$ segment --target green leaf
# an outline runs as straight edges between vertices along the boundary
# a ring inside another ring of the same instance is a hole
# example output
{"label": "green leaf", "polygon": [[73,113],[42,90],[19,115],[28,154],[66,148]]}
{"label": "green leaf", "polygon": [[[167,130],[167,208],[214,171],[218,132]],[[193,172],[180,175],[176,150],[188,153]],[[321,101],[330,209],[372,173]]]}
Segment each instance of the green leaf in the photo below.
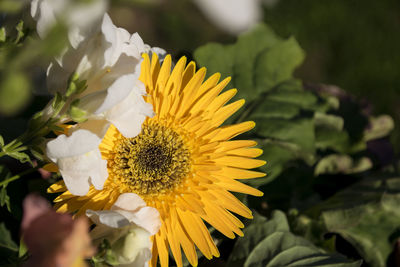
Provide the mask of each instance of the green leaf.
{"label": "green leaf", "polygon": [[322,127],[326,128],[330,130],[338,131],[342,131],[343,129],[344,123],[344,119],[341,117],[320,112],[316,112],[314,116],[315,125],[318,127]]}
{"label": "green leaf", "polygon": [[18,160],[22,163],[27,163],[27,162],[31,164],[32,165],[33,165],[29,156],[29,155],[23,152],[12,151],[12,152],[7,153],[7,155]]}
{"label": "green leaf", "polygon": [[6,186],[5,184],[0,190],[0,205],[1,207],[6,206],[8,211],[11,212],[10,202],[10,198],[7,193]]}
{"label": "green leaf", "polygon": [[87,120],[87,111],[83,109],[79,108],[80,99],[77,99],[72,102],[68,111],[68,115],[72,118],[71,119],[77,122],[83,122]]}
{"label": "green leaf", "polygon": [[23,239],[23,237],[21,237],[20,240],[20,244],[18,253],[18,257],[21,258],[22,258],[27,255],[28,251],[28,249]]}
{"label": "green leaf", "polygon": [[257,215],[252,223],[244,231],[244,237],[239,238],[234,247],[228,262],[228,266],[282,266],[342,266],[351,267],[360,266],[361,262],[351,262],[344,257],[338,254],[328,254],[316,247],[309,241],[301,237],[295,235],[290,232],[286,216],[281,211],[273,211],[271,219],[268,220],[261,216]]}
{"label": "green leaf", "polygon": [[267,25],[261,24],[256,27],[251,31],[240,36],[234,45],[229,45],[209,44],[199,48],[194,53],[194,57],[199,64],[208,68],[208,76],[219,71],[223,77],[232,76],[231,86],[238,88],[238,98],[243,98],[250,102],[258,98],[261,93],[268,91],[286,80],[290,79],[295,68],[299,66],[304,58],[304,53],[294,38],[290,38],[286,40],[279,38],[275,34]]}
{"label": "green leaf", "polygon": [[398,209],[400,202],[400,177],[383,178],[370,177],[338,193],[323,203],[314,208],[313,213],[320,213],[329,232],[338,234],[352,245],[359,253],[369,266],[376,267],[381,266],[385,266],[388,258],[393,249],[394,242],[400,237],[398,230],[400,226],[400,213]]}
{"label": "green leaf", "polygon": [[0,148],[4,146],[5,144],[4,139],[0,134]]}
{"label": "green leaf", "polygon": [[312,154],[315,150],[314,145],[314,124],[312,119],[304,118],[300,118],[298,119],[289,120],[273,119],[264,119],[258,122],[255,129],[257,133],[268,139],[279,140],[292,143],[298,146],[303,150]]}
{"label": "green leaf", "polygon": [[62,93],[57,92],[56,93],[52,101],[53,114],[55,115],[59,113],[64,106],[66,99],[60,94]]}
{"label": "green leaf", "polygon": [[24,28],[24,23],[22,20],[17,24],[16,28],[17,32],[17,36],[14,42],[17,44],[22,40],[25,35]]}
{"label": "green leaf", "polygon": [[364,132],[364,137],[365,141],[369,141],[375,139],[381,138],[387,136],[394,128],[394,122],[392,118],[390,116],[386,115],[380,115],[382,116],[372,117],[368,120],[370,125]]}
{"label": "green leaf", "polygon": [[282,41],[275,45],[262,51],[255,60],[251,70],[253,73],[252,79],[255,80],[256,91],[260,93],[270,90],[275,86],[291,78],[294,70],[296,68],[303,62],[305,56],[303,51],[300,47],[295,39],[291,37],[287,40]]}
{"label": "green leaf", "polygon": [[365,171],[373,167],[373,163],[369,158],[365,157],[360,158],[355,160],[351,157],[347,155],[335,154],[331,154],[321,159],[316,166],[314,172],[316,176],[323,174],[335,174],[339,173],[348,174],[356,173]]}
{"label": "green leaf", "polygon": [[3,75],[2,80],[0,83],[0,114],[10,116],[18,112],[25,107],[31,96],[30,88],[30,84],[27,78],[24,74],[16,72],[11,72]]}
{"label": "green leaf", "polygon": [[238,239],[234,247],[229,259],[228,266],[234,265],[239,266],[244,263],[246,259],[251,252],[264,237],[269,235],[277,231],[289,231],[289,226],[285,216],[283,212],[279,211],[274,211],[271,216],[272,216],[269,220],[262,216],[257,213],[254,214],[254,218],[251,224],[243,230],[244,236]]}
{"label": "green leaf", "polygon": [[294,117],[299,114],[300,110],[298,106],[291,104],[277,101],[268,99],[266,99],[263,103],[262,105],[258,105],[254,111],[252,113],[250,119],[253,120],[257,121],[261,120],[265,118],[275,118],[290,119]]}
{"label": "green leaf", "polygon": [[12,240],[10,232],[7,229],[4,223],[0,223],[0,248],[1,248],[13,251],[13,252],[17,252],[18,251],[18,247],[16,243]]}
{"label": "green leaf", "polygon": [[348,117],[343,118],[339,116],[317,112],[316,112],[314,116],[316,141],[315,144],[316,148],[323,150],[330,149],[342,153],[353,153],[358,152],[366,148],[366,143],[361,139],[352,139],[349,134],[344,127],[345,123],[349,123],[343,119]]}

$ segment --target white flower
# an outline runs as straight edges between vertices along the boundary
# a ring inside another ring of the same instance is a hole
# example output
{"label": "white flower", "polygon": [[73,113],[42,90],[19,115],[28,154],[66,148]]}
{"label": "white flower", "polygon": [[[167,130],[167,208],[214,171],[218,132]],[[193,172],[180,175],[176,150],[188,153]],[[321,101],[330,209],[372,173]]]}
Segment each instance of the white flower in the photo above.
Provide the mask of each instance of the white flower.
{"label": "white flower", "polygon": [[[57,164],[69,191],[76,195],[85,195],[88,191],[91,184],[97,189],[101,189],[107,177],[106,161],[102,159],[98,146],[110,124],[114,124],[125,137],[131,138],[140,133],[142,124],[146,117],[154,115],[151,104],[145,102],[143,96],[146,92],[143,83],[139,81],[141,59],[141,54],[152,48],[145,45],[138,34],[131,35],[125,29],[116,27],[107,14],[103,14],[101,21],[94,26],[92,22],[97,21],[99,7],[94,7],[96,15],[92,17],[91,10],[87,8],[79,9],[80,5],[71,5],[73,1],[57,0],[32,0],[32,15],[37,21],[37,28],[40,36],[44,35],[50,26],[57,20],[65,20],[70,27],[69,34],[71,44],[65,50],[49,67],[47,71],[47,82],[51,91],[65,93],[68,85],[68,78],[74,73],[78,75],[80,81],[86,81],[87,89],[81,93],[72,97],[68,102],[63,112],[67,111],[69,106],[75,99],[79,100],[77,107],[84,111],[86,121],[73,126],[67,135],[62,135],[47,144],[47,155],[53,162]],[[87,18],[73,22],[68,21],[78,15]]]}
{"label": "white flower", "polygon": [[194,0],[194,1],[205,15],[217,26],[226,31],[233,34],[237,34],[247,30],[262,19],[262,15],[261,0]]}
{"label": "white flower", "polygon": [[69,191],[75,195],[85,195],[88,191],[91,184],[97,189],[101,190],[105,181],[108,176],[106,160],[102,159],[98,147],[101,141],[100,137],[87,130],[81,129],[74,132],[69,136],[61,135],[47,144],[47,155],[53,162],[57,164],[60,172]]}
{"label": "white flower", "polygon": [[99,211],[87,210],[86,214],[97,226],[91,231],[91,236],[95,243],[100,243],[104,238],[110,242],[112,251],[118,262],[124,266],[146,266],[146,264],[151,258],[151,251],[152,245],[150,241],[150,237],[158,232],[161,225],[158,211],[154,208],[146,206],[146,203],[137,195],[133,193],[125,193],[120,196],[110,210],[106,211]]}
{"label": "white flower", "polygon": [[68,28],[68,35],[71,45],[76,48],[79,44],[90,36],[94,32],[95,32],[108,5],[108,1],[104,0],[85,1],[63,0],[31,0],[31,15],[37,22],[37,31],[40,37],[44,38],[48,32],[57,22],[64,22]]}
{"label": "white flower", "polygon": [[48,85],[56,91],[63,92],[67,85],[68,77],[75,71],[79,76],[79,80],[87,80],[87,89],[79,96],[80,100],[79,108],[87,111],[89,119],[99,119],[114,124],[125,137],[135,137],[140,131],[142,123],[147,116],[153,116],[152,106],[144,101],[142,96],[146,93],[143,83],[139,81],[141,57],[141,53],[143,49],[143,42],[137,34],[131,35],[124,29],[115,26],[107,14],[105,14],[101,26],[101,31],[80,45],[78,49],[69,49],[59,62],[55,62],[48,68]]}

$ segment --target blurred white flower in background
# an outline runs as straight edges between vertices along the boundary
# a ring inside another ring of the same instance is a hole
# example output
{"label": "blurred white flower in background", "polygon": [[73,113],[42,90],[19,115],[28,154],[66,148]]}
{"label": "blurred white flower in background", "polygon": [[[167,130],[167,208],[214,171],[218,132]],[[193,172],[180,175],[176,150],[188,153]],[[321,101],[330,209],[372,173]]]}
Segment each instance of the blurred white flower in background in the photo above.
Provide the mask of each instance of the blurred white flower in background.
{"label": "blurred white flower in background", "polygon": [[101,243],[103,239],[107,239],[111,246],[111,250],[118,263],[122,266],[128,266],[137,267],[146,266],[147,262],[151,259],[151,251],[152,245],[150,239],[151,236],[157,233],[161,225],[158,211],[154,208],[146,206],[146,203],[137,195],[133,193],[126,193],[119,196],[119,197],[110,210],[97,211],[87,210],[86,215],[97,225],[90,234],[95,244]]}
{"label": "blurred white flower in background", "polygon": [[247,30],[257,23],[261,21],[263,12],[262,8],[262,4],[261,0],[194,0],[194,1],[207,18],[217,26],[223,30],[232,34],[238,34]]}
{"label": "blurred white flower in background", "polygon": [[106,0],[78,1],[80,0],[32,0],[31,5],[31,15],[37,22],[37,31],[40,37],[44,38],[48,32],[57,22],[64,22],[68,28],[68,36],[72,46],[76,48],[81,42],[96,31],[95,29],[100,22],[104,13],[105,13],[108,6],[108,1]]}

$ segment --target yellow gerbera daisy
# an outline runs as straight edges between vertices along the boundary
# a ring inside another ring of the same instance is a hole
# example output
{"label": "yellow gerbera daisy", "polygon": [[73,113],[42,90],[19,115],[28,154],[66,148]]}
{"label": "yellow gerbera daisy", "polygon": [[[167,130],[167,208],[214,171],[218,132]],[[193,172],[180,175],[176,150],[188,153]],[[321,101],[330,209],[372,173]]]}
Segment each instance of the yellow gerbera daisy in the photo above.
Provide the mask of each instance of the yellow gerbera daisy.
{"label": "yellow gerbera daisy", "polygon": [[262,150],[255,148],[256,142],[245,140],[228,141],[238,135],[251,129],[255,126],[254,122],[245,122],[221,127],[221,124],[244,104],[244,99],[225,105],[236,93],[236,88],[220,94],[231,78],[227,78],[219,82],[220,74],[215,74],[205,81],[206,68],[201,68],[196,72],[195,62],[190,62],[186,67],[186,57],[181,58],[171,72],[171,58],[168,54],[161,67],[157,55],[153,54],[152,60],[144,53],[140,79],[145,84],[148,95],[145,100],[153,105],[155,117],[146,119],[139,135],[133,138],[124,138],[113,125],[109,128],[100,146],[103,158],[107,160],[109,176],[102,191],[92,187],[86,196],[77,197],[69,193],[62,182],[54,184],[49,192],[65,192],[55,199],[57,210],[64,212],[76,212],[81,215],[88,209],[96,210],[109,209],[121,193],[133,192],[141,196],[149,206],[157,208],[160,213],[162,224],[160,231],[153,237],[153,256],[151,265],[156,267],[158,256],[162,267],[168,266],[170,248],[178,267],[182,265],[181,247],[192,266],[196,266],[198,262],[195,246],[209,259],[220,254],[204,222],[205,221],[229,238],[234,238],[236,234],[242,237],[243,224],[231,212],[247,218],[252,218],[252,212],[228,191],[260,196],[262,192],[235,180],[262,177],[263,173],[247,170],[265,165],[263,160],[252,159],[262,154]]}

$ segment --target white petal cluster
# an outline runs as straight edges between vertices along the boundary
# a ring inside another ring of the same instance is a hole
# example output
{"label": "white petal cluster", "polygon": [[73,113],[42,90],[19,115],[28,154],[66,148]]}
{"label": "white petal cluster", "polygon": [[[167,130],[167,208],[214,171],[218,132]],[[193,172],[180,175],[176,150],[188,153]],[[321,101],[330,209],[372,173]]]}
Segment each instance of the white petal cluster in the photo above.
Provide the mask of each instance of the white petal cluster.
{"label": "white petal cluster", "polygon": [[91,236],[95,243],[100,243],[104,238],[110,242],[112,251],[118,263],[122,266],[136,266],[134,267],[146,266],[147,262],[151,259],[151,249],[152,245],[150,241],[150,237],[158,232],[161,225],[158,211],[154,208],[146,206],[146,204],[138,195],[131,193],[126,193],[121,195],[111,209],[106,211],[99,211],[87,210],[86,214],[97,226],[91,231]]}
{"label": "white petal cluster", "polygon": [[61,135],[47,144],[47,155],[53,162],[57,164],[69,191],[75,195],[86,195],[91,184],[97,189],[101,189],[108,176],[106,161],[102,159],[98,146],[111,123],[126,137],[133,137],[140,133],[142,124],[146,117],[150,117],[154,115],[151,105],[145,102],[143,97],[146,92],[144,85],[139,79],[140,72],[141,54],[145,52],[154,52],[165,55],[164,49],[152,48],[145,44],[137,33],[132,35],[124,29],[115,26],[105,11],[107,4],[105,0],[95,1],[89,1],[89,5],[71,0],[31,0],[31,14],[37,22],[37,29],[39,36],[43,37],[56,22],[60,21],[69,26],[69,42],[62,54],[49,67],[47,73],[47,81],[50,92],[66,93],[69,78],[74,73],[78,75],[80,80],[86,80],[87,89],[74,98],[79,100],[78,108],[84,111],[87,120],[83,123],[79,123],[69,129],[67,135]]}

